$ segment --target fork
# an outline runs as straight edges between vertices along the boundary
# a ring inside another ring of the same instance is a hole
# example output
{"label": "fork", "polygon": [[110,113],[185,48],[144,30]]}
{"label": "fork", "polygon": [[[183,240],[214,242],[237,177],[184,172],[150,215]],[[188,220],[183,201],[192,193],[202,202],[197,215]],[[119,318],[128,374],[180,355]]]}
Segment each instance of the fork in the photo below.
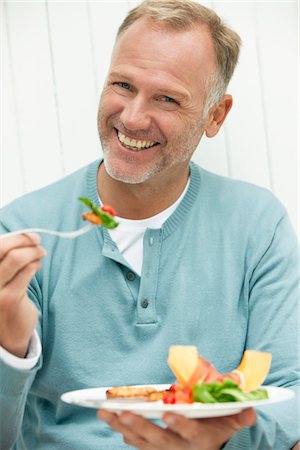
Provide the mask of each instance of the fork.
{"label": "fork", "polygon": [[90,223],[85,226],[79,229],[73,231],[67,232],[61,232],[48,229],[38,228],[29,228],[10,232],[0,235],[0,239],[6,236],[10,236],[15,235],[31,233],[42,233],[50,235],[52,235],[64,238],[71,238],[69,239],[75,238],[88,232],[93,228],[96,226],[91,223]]}

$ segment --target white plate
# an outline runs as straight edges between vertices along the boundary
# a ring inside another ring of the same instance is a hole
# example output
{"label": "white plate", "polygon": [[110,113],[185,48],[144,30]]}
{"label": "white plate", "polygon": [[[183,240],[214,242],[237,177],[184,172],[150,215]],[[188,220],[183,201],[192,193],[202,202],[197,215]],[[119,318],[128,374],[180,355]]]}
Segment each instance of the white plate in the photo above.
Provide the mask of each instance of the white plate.
{"label": "white plate", "polygon": [[[191,404],[165,404],[161,401],[149,402],[143,400],[109,399],[106,398],[106,390],[111,387],[84,389],[65,393],[60,397],[64,402],[90,408],[101,409],[101,408],[118,413],[122,411],[130,411],[151,419],[160,419],[165,412],[175,412],[183,415],[189,418],[198,418],[217,417],[236,414],[249,407],[263,406],[288,400],[294,396],[294,392],[289,389],[270,386],[263,386],[268,392],[270,398],[263,400],[210,404],[205,404],[196,402]],[[168,389],[170,385],[162,384],[160,385],[148,385],[160,390]]]}

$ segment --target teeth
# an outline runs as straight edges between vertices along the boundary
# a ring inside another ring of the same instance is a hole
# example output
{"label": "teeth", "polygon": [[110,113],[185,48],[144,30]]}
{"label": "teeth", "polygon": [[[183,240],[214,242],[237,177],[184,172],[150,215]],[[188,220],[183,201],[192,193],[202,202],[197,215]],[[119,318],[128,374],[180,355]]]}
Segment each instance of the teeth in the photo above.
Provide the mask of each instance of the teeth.
{"label": "teeth", "polygon": [[148,148],[154,145],[155,143],[155,141],[148,141],[144,140],[144,141],[133,139],[131,139],[127,137],[118,131],[118,138],[120,142],[126,146],[131,148],[134,149]]}

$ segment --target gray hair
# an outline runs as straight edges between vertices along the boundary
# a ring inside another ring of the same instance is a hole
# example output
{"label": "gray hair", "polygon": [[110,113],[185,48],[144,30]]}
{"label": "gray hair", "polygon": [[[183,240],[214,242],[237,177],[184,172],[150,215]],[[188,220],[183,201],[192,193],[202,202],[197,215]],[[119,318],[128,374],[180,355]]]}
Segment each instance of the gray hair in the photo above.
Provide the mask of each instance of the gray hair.
{"label": "gray hair", "polygon": [[176,30],[184,30],[189,29],[198,24],[205,24],[208,28],[212,38],[216,56],[217,64],[217,69],[211,78],[206,83],[206,99],[203,113],[203,117],[207,116],[210,110],[224,95],[237,63],[241,44],[241,40],[238,34],[226,25],[213,10],[191,0],[144,0],[141,4],[131,10],[128,14],[119,28],[117,35],[117,39],[136,21],[141,18],[145,18],[157,23],[166,23]]}

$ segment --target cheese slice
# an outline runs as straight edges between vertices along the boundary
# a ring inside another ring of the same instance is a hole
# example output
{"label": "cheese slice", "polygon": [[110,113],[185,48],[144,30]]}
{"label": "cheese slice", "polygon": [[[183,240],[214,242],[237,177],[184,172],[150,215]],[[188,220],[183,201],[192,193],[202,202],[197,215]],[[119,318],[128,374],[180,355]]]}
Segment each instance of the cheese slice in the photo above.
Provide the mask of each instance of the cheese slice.
{"label": "cheese slice", "polygon": [[177,379],[181,384],[185,384],[188,382],[195,371],[198,363],[198,351],[196,346],[171,346],[169,350],[168,364],[171,369],[175,375]]}

